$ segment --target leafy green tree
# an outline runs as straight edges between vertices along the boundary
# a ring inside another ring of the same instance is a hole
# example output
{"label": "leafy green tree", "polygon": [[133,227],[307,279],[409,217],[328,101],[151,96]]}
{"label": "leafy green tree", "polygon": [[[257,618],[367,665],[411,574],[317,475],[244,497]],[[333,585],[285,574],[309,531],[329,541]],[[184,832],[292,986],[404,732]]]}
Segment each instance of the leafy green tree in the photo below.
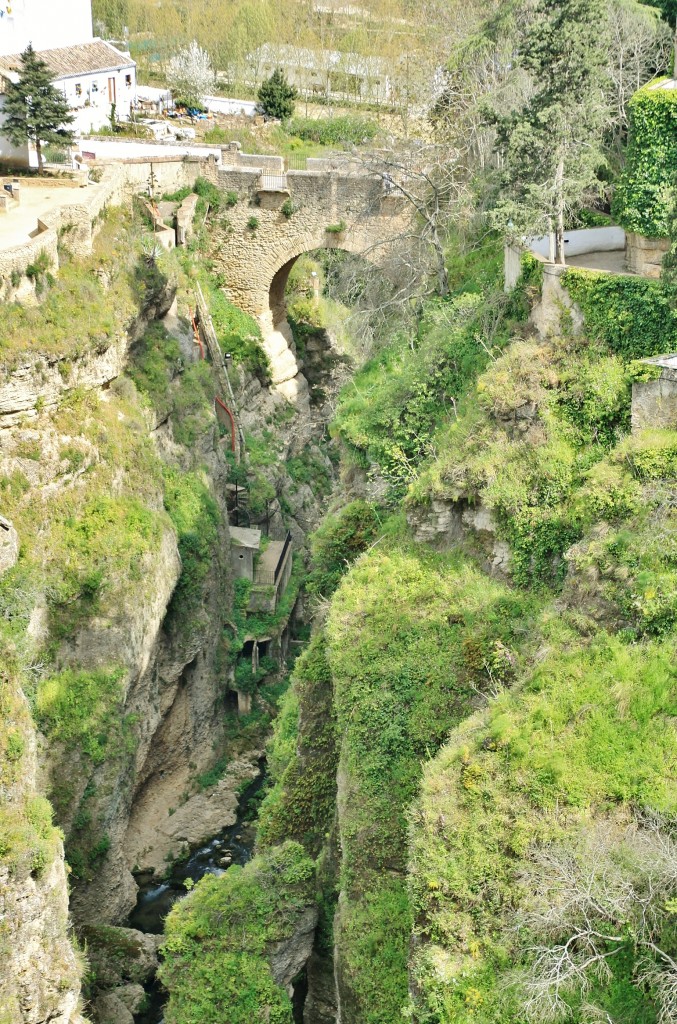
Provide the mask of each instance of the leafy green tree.
{"label": "leafy green tree", "polygon": [[674,27],[677,22],[677,0],[646,0],[648,5],[658,8],[661,12],[663,17]]}
{"label": "leafy green tree", "polygon": [[496,223],[518,235],[554,230],[556,259],[564,263],[564,227],[567,212],[580,207],[587,193],[597,180],[596,173],[603,161],[602,140],[608,112],[606,69],[608,58],[607,9],[605,0],[536,0],[533,18],[523,37],[517,53],[517,66],[531,76],[533,91],[521,107],[508,116],[496,119],[498,126],[497,146],[504,160],[503,193],[496,211]]}
{"label": "leafy green tree", "polygon": [[42,143],[69,145],[73,143],[73,133],[69,126],[73,123],[73,116],[64,95],[53,86],[53,79],[48,67],[36,54],[30,43],[21,56],[21,66],[18,82],[8,84],[5,96],[3,130],[14,146],[28,141],[34,144],[38,160],[38,167],[42,169]]}
{"label": "leafy green tree", "polygon": [[281,68],[276,68],[270,77],[261,84],[257,95],[259,111],[268,117],[285,120],[292,116],[297,95],[297,90],[289,84]]}
{"label": "leafy green tree", "polygon": [[115,38],[121,38],[125,28],[129,21],[129,5],[128,0],[93,0],[92,7],[92,13],[95,25],[103,30],[102,34]]}

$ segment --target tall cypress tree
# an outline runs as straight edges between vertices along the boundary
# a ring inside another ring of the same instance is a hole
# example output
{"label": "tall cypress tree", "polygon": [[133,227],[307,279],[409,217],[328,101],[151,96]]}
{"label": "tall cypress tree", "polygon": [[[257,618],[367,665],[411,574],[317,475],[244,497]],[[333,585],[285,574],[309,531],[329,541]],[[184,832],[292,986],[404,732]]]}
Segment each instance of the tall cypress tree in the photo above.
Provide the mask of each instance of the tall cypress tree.
{"label": "tall cypress tree", "polygon": [[586,193],[596,181],[596,171],[603,162],[602,141],[608,109],[604,88],[609,43],[606,0],[536,0],[534,14],[518,52],[518,64],[531,76],[533,91],[521,109],[498,121],[498,148],[504,159],[503,194],[497,210],[497,220],[521,233],[555,230],[556,261],[564,263],[564,227],[567,210],[579,208]]}
{"label": "tall cypress tree", "polygon": [[5,94],[3,131],[15,146],[30,140],[35,146],[40,170],[42,166],[42,143],[70,145],[73,140],[73,133],[69,126],[73,123],[73,116],[64,95],[53,85],[53,79],[48,67],[37,55],[30,44],[21,56],[21,64],[18,83],[9,83]]}

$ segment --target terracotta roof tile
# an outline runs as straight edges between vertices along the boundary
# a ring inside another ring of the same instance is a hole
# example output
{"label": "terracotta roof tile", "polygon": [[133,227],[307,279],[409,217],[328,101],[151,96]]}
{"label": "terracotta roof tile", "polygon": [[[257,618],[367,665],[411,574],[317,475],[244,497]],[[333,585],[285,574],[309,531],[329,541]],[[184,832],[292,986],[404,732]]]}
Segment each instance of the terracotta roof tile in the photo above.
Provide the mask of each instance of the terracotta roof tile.
{"label": "terracotta roof tile", "polygon": [[[134,61],[110,44],[96,38],[93,42],[67,47],[37,51],[38,56],[44,61],[57,79],[70,77],[134,66]],[[0,72],[19,71],[21,64],[21,54],[0,57]]]}

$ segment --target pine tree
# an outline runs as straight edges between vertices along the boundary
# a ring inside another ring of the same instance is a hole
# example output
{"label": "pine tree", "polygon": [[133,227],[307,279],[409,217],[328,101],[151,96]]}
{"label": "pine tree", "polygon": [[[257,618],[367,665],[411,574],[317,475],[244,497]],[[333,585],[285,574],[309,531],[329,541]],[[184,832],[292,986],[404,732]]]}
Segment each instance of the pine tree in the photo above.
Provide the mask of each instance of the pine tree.
{"label": "pine tree", "polygon": [[18,83],[9,83],[5,94],[3,131],[15,146],[30,140],[35,146],[40,170],[42,167],[42,143],[69,145],[73,143],[73,133],[70,127],[73,117],[65,97],[53,84],[53,80],[47,65],[37,56],[30,43],[21,56],[20,76]]}
{"label": "pine tree", "polygon": [[259,89],[257,96],[258,102],[258,110],[267,117],[285,120],[293,115],[295,101],[297,97],[297,90],[289,84],[282,70],[278,67],[272,74],[270,78],[263,82]]}
{"label": "pine tree", "polygon": [[533,18],[518,52],[518,63],[532,78],[533,92],[520,110],[498,121],[498,148],[504,160],[503,196],[496,212],[498,222],[520,234],[554,231],[556,260],[564,263],[564,226],[567,212],[581,207],[587,193],[597,182],[596,173],[604,162],[602,143],[608,108],[605,91],[608,52],[606,0],[536,0]]}

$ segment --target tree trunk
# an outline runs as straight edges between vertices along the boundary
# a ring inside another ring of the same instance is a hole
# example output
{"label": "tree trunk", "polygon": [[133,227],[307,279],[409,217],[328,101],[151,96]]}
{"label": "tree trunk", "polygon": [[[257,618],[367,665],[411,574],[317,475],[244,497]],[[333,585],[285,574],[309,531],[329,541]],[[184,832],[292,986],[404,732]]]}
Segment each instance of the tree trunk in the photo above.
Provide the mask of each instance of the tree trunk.
{"label": "tree trunk", "polygon": [[36,138],[35,144],[37,160],[38,164],[38,173],[41,174],[43,167],[41,142],[39,138]]}
{"label": "tree trunk", "polygon": [[555,236],[556,262],[562,265],[565,265],[564,238],[564,159],[561,155],[557,166],[555,180],[556,223]]}
{"label": "tree trunk", "polygon": [[449,289],[448,272],[446,267],[445,256],[443,248],[436,233],[434,239],[434,247],[436,255],[437,263],[438,291],[441,297],[446,297],[449,293]]}

